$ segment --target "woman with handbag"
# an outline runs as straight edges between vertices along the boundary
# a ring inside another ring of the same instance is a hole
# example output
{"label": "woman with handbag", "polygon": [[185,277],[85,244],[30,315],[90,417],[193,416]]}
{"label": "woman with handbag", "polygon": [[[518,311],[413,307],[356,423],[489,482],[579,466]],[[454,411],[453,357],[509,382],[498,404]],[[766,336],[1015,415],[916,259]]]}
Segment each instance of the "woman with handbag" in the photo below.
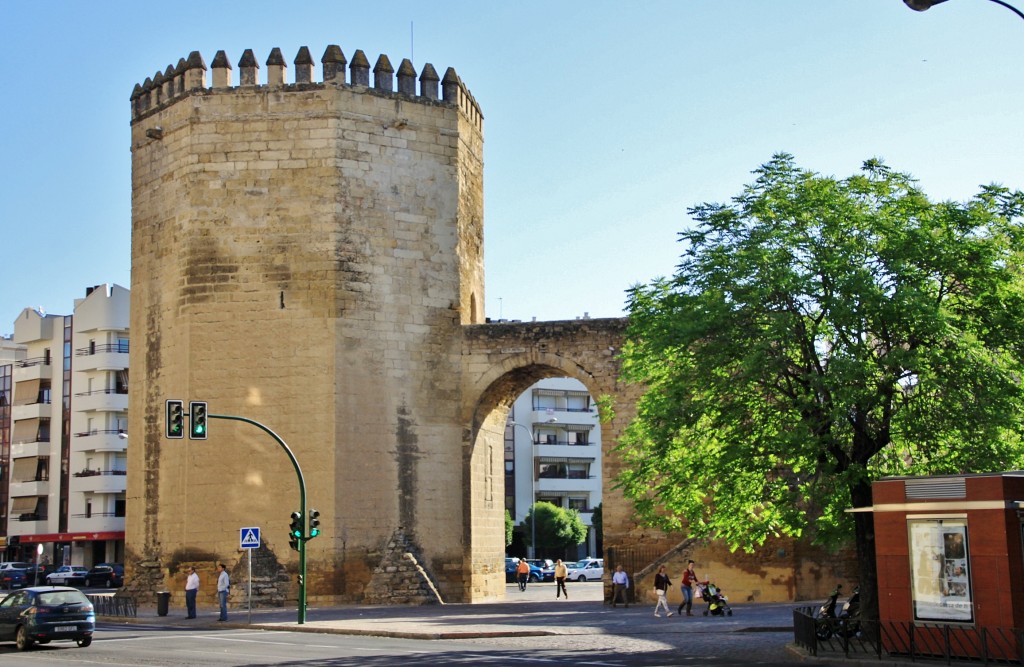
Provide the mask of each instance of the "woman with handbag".
{"label": "woman with handbag", "polygon": [[654,615],[660,617],[659,611],[663,606],[668,618],[673,615],[667,603],[667,591],[672,584],[667,575],[665,566],[661,566],[655,577],[654,585],[657,598],[657,603],[654,611]]}

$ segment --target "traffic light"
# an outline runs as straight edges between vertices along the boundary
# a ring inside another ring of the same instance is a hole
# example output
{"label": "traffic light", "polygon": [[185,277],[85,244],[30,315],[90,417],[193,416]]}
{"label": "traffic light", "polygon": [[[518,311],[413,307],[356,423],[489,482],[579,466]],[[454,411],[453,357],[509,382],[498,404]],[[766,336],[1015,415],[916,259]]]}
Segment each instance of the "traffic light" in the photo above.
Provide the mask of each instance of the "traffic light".
{"label": "traffic light", "polygon": [[207,439],[207,402],[193,401],[189,403],[190,409],[190,427],[189,438],[203,440]]}
{"label": "traffic light", "polygon": [[319,511],[315,509],[311,509],[309,513],[309,538],[317,537],[320,533],[320,526]]}
{"label": "traffic light", "polygon": [[291,549],[298,551],[299,547],[299,541],[302,536],[303,528],[302,516],[300,512],[296,511],[296,512],[291,513],[291,521],[289,531],[289,541]]}
{"label": "traffic light", "polygon": [[297,582],[300,587],[303,586],[304,579],[302,574],[299,574],[297,578]]}
{"label": "traffic light", "polygon": [[183,401],[179,400],[166,400],[166,429],[165,434],[167,438],[176,439],[184,438],[184,419]]}

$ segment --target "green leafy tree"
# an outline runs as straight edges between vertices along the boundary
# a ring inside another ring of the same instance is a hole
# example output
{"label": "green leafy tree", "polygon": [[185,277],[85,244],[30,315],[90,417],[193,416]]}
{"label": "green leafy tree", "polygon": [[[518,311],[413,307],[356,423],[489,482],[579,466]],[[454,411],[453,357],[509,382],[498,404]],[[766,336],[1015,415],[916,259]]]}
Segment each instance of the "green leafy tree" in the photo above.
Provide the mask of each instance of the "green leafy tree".
{"label": "green leafy tree", "polygon": [[773,535],[810,535],[828,545],[855,534],[864,613],[878,614],[872,514],[843,511],[872,505],[870,482],[882,475],[1006,470],[1021,467],[1024,306],[1021,253],[1023,194],[989,185],[967,203],[931,203],[909,175],[893,171],[877,160],[866,161],[860,173],[840,181],[797,168],[790,155],[780,154],[754,172],[757,179],[727,204],[704,203],[689,210],[697,225],[680,235],[685,248],[675,276],[629,290],[629,327],[623,353],[623,376],[646,389],[619,448],[626,464],[617,482],[643,519],[665,528],[724,539],[735,548],[751,549]]}
{"label": "green leafy tree", "polygon": [[505,509],[505,544],[507,548],[513,541],[514,521],[508,509]]}
{"label": "green leafy tree", "polygon": [[586,540],[588,530],[586,524],[582,520],[577,510],[558,507],[550,503],[541,501],[534,504],[527,515],[522,524],[526,543],[530,546],[533,535],[533,521],[536,520],[536,548],[541,549],[561,550],[579,544]]}

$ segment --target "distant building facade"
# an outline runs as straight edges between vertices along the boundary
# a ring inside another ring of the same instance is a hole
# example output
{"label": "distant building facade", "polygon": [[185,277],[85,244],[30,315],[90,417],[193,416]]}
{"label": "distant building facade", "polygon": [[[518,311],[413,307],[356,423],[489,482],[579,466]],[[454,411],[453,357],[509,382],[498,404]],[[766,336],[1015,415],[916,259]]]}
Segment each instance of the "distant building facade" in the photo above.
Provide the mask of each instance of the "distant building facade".
{"label": "distant building facade", "polygon": [[[593,511],[602,502],[601,429],[593,399],[580,381],[572,378],[548,378],[535,383],[516,400],[509,415],[505,436],[506,507],[518,528],[527,516],[534,499],[568,509],[576,509],[589,529],[585,543],[554,556],[572,559],[598,555],[598,538],[592,526]],[[538,557],[551,557],[551,555],[530,550]]]}
{"label": "distant building facade", "polygon": [[127,446],[129,290],[114,284],[87,289],[85,298],[75,300],[73,315],[47,315],[27,307],[16,319],[9,347],[8,360],[0,359],[0,487],[3,509],[4,559],[35,561],[39,544],[43,546],[42,561],[86,565],[123,560]]}

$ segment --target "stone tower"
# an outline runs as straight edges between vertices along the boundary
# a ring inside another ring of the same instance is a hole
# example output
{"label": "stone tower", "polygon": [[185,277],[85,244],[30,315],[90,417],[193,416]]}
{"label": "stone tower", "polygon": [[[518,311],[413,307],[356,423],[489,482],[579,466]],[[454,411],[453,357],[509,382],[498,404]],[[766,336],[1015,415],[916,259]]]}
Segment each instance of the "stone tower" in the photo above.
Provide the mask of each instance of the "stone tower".
{"label": "stone tower", "polygon": [[441,80],[430,63],[417,72],[407,59],[395,70],[383,54],[372,69],[363,51],[354,51],[351,62],[332,44],[321,58],[321,81],[306,46],[295,57],[293,84],[279,48],[271,50],[264,79],[251,49],[238,60],[238,82],[223,50],[211,60],[212,80],[198,51],[135,87],[132,97],[132,247],[130,428],[126,560],[136,590],[177,589],[183,563],[239,562],[238,528],[257,525],[264,531],[261,557],[282,571],[295,572],[296,554],[287,547],[288,516],[299,504],[295,473],[279,446],[257,429],[239,422],[213,419],[205,442],[163,438],[164,400],[207,400],[211,415],[241,415],[268,425],[289,444],[305,473],[309,506],[320,510],[325,534],[308,543],[310,597],[365,600],[371,590],[389,590],[378,582],[399,549],[432,590],[448,601],[479,599],[503,591],[503,572],[485,572],[467,564],[466,463],[460,328],[483,321],[483,205],[482,116],[476,102],[451,67]]}

